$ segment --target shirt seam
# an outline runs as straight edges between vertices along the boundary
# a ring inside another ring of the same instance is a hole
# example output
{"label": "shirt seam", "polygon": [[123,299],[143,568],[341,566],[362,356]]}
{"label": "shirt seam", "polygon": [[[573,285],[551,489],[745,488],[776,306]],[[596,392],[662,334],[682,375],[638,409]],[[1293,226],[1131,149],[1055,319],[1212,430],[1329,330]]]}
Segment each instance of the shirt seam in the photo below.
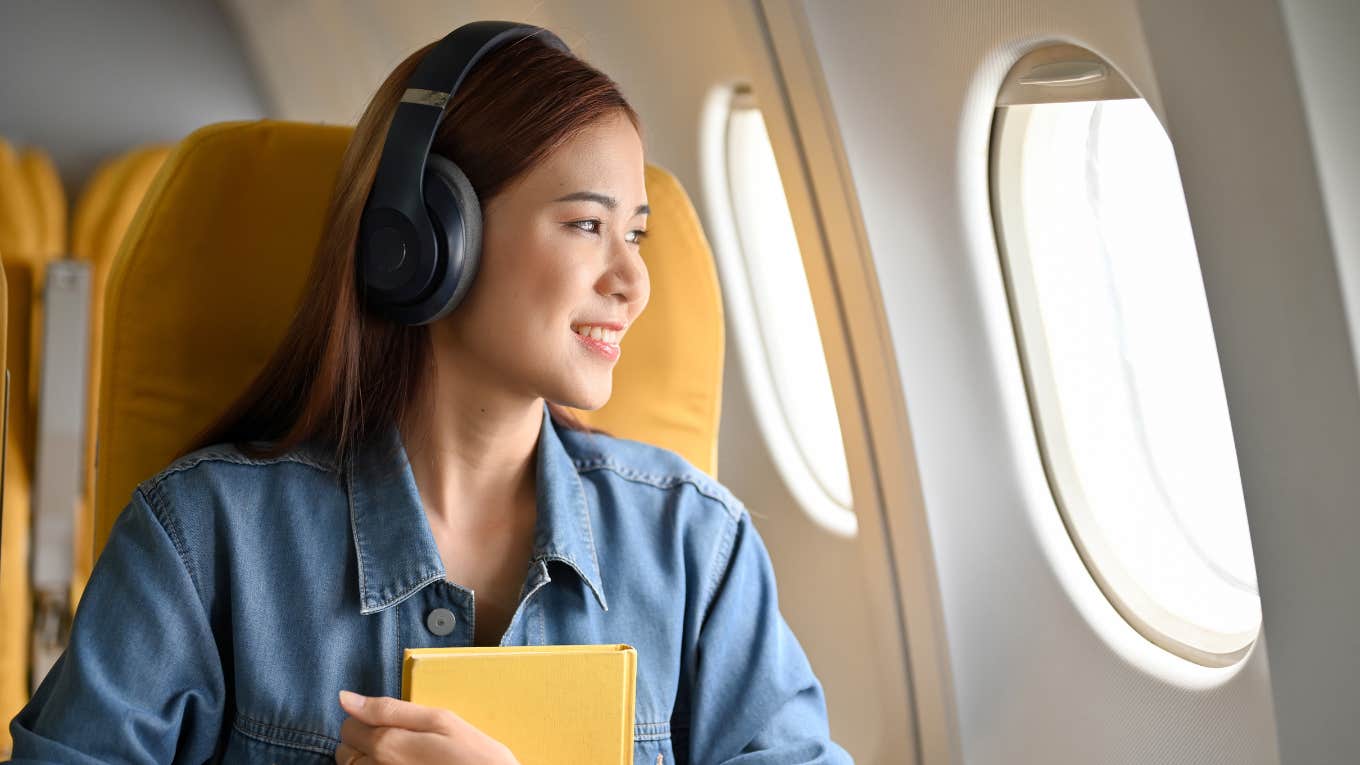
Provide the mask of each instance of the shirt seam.
{"label": "shirt seam", "polygon": [[304,465],[325,473],[337,473],[333,467],[302,457],[294,452],[267,459],[255,459],[223,451],[211,451],[191,458],[186,458],[171,465],[147,481],[146,485],[153,490],[159,489],[160,485],[171,476],[190,470],[205,462],[219,462],[250,466],[265,466],[282,463],[295,463]]}
{"label": "shirt seam", "polygon": [[736,533],[740,525],[740,519],[733,519],[725,530],[722,541],[718,548],[717,554],[709,574],[700,611],[701,627],[707,621],[708,613],[716,596],[716,591],[720,582],[725,576],[727,567],[734,553],[736,544]]}
{"label": "shirt seam", "polygon": [[670,730],[670,726],[668,722],[657,722],[653,723],[636,723],[634,727],[634,742],[651,741],[664,741],[671,737]]}
{"label": "shirt seam", "polygon": [[206,614],[208,608],[207,598],[199,575],[188,553],[188,548],[183,539],[182,533],[169,510],[164,498],[155,487],[151,487],[149,492],[138,489],[136,493],[141,495],[143,501],[151,511],[152,516],[170,540],[203,608]]}
{"label": "shirt seam", "polygon": [[726,492],[715,491],[709,482],[687,475],[649,473],[621,465],[608,458],[574,459],[578,473],[600,470],[607,470],[627,480],[661,489],[670,489],[678,485],[687,484],[691,486],[701,495],[720,504],[731,519],[736,520],[740,514],[741,502]]}
{"label": "shirt seam", "polygon": [[[271,744],[332,756],[340,741],[322,733],[299,728],[295,728],[268,723],[238,712],[232,726],[245,736]],[[319,743],[310,743],[304,739],[315,739]]]}
{"label": "shirt seam", "polygon": [[[578,508],[580,517],[586,529],[589,549],[596,579],[602,579],[602,573],[599,565],[587,501],[578,470],[573,478],[576,482],[576,497],[578,501]],[[604,611],[608,611],[607,601],[604,597],[601,586],[592,581],[590,584],[600,600],[600,604]]]}

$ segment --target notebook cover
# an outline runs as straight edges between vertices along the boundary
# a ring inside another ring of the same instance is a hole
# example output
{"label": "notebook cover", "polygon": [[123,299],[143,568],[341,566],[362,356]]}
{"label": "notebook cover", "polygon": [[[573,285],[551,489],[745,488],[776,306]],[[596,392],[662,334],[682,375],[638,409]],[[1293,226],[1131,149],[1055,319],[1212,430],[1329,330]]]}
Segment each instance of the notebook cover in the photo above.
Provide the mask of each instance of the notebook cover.
{"label": "notebook cover", "polygon": [[597,645],[474,647],[404,649],[402,698],[419,704],[449,709],[485,733],[507,745],[522,765],[632,765],[637,651],[629,645]]}

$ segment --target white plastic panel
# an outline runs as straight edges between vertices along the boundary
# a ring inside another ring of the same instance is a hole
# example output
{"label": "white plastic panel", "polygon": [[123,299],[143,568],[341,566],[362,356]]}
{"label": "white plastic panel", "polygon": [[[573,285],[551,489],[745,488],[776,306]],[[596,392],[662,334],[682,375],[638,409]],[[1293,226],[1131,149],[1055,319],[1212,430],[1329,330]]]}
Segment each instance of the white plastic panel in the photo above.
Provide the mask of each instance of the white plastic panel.
{"label": "white plastic panel", "polygon": [[74,550],[74,526],[78,502],[84,487],[84,455],[91,288],[90,264],[63,258],[47,265],[45,279],[40,382],[39,387],[32,520],[31,566],[34,607],[30,686],[34,692],[64,648],[69,634],[71,611],[69,600]]}
{"label": "white plastic panel", "polygon": [[988,163],[991,125],[1000,82],[1020,56],[1045,43],[1068,42],[1089,48],[1116,67],[1158,109],[1161,95],[1143,38],[1139,7],[1125,0],[962,3],[933,1],[860,3],[853,14],[831,3],[795,2],[825,77],[825,114],[838,133],[883,300],[921,483],[921,506],[892,506],[892,515],[924,513],[936,566],[947,644],[952,708],[938,718],[955,723],[953,751],[931,751],[925,762],[1010,763],[1278,763],[1265,640],[1257,642],[1242,662],[1227,669],[1202,667],[1151,644],[1122,618],[1092,579],[1066,531],[1047,482],[1029,409],[990,211]]}
{"label": "white plastic panel", "polygon": [[[1354,162],[1355,88],[1360,66],[1354,41],[1360,33],[1360,17],[1351,1],[1291,3],[1290,19],[1308,18],[1335,31],[1291,41],[1276,0],[1141,0],[1147,42],[1162,80],[1166,125],[1177,150],[1217,337],[1255,550],[1282,762],[1292,763],[1354,763],[1360,750],[1360,731],[1354,712],[1360,703],[1360,609],[1353,606],[1360,575],[1360,513],[1360,386],[1352,325],[1347,324],[1347,274],[1355,275],[1356,249],[1341,218],[1354,218]],[[1334,109],[1305,110],[1304,101],[1331,91],[1339,94]],[[1322,60],[1343,72],[1339,77],[1308,77]]]}

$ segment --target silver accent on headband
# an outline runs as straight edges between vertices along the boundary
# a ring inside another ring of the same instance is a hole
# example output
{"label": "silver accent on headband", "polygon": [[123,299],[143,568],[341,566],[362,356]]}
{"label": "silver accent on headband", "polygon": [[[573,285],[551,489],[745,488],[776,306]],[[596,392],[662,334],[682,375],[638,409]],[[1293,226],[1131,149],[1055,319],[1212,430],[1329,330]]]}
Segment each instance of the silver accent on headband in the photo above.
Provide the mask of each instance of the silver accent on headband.
{"label": "silver accent on headband", "polygon": [[401,99],[401,103],[410,103],[443,109],[448,102],[451,93],[415,88],[408,88],[404,93]]}

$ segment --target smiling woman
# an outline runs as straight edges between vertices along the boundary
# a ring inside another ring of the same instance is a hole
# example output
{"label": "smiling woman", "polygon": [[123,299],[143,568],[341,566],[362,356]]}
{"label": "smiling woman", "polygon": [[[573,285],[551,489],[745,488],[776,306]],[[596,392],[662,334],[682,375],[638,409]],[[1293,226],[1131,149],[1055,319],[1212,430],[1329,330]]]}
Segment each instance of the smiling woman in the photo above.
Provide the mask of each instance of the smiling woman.
{"label": "smiling woman", "polygon": [[[585,430],[564,408],[597,409],[610,400],[620,341],[648,304],[652,284],[639,249],[650,209],[639,120],[611,80],[528,27],[496,23],[505,44],[479,43],[450,99],[412,82],[442,43],[415,52],[388,77],[365,112],[346,150],[305,294],[283,341],[249,389],[170,466],[140,485],[113,527],[74,620],[69,647],[13,724],[15,762],[216,761],[513,763],[515,754],[451,712],[400,701],[403,649],[451,646],[629,644],[638,652],[633,759],[638,762],[849,762],[848,754],[829,739],[823,689],[780,611],[770,557],[742,502],[715,480],[669,450]],[[422,184],[424,206],[442,237],[477,269],[464,294],[418,320],[384,302],[380,283],[420,251],[380,228],[366,228],[401,114],[439,107]],[[439,202],[440,183],[461,200],[457,234]]]}
{"label": "smiling woman", "polygon": [[[582,220],[613,212],[608,195],[586,191],[559,196],[562,190],[624,182],[645,215],[640,120],[612,82],[577,59],[530,36],[485,55],[453,95],[431,145],[431,152],[456,164],[484,205],[482,263],[477,283],[500,283],[499,273],[538,267],[524,233],[554,237],[548,248],[565,247]],[[423,409],[424,388],[436,378],[422,373],[424,364],[440,357],[433,350],[433,334],[448,322],[409,326],[364,315],[356,278],[355,248],[361,210],[376,175],[384,139],[409,80],[435,42],[413,53],[389,75],[363,114],[345,157],[304,304],[277,355],[242,399],[191,446],[197,448],[224,441],[272,441],[268,454],[282,454],[307,438],[319,436],[334,447],[341,462],[355,444],[385,423]],[[469,341],[493,345],[490,354],[533,362],[521,342],[541,343],[542,332],[513,326],[525,314],[523,305],[497,302],[485,287],[468,292],[457,326],[495,326],[495,331]],[[574,429],[584,429],[553,397],[548,400],[555,420]],[[606,178],[615,148],[633,162],[613,163],[614,178]],[[551,97],[513,83],[540,82]],[[583,155],[559,150],[577,138]],[[517,291],[519,301],[535,296],[528,289]],[[560,233],[544,234],[544,227],[561,225]],[[604,232],[580,232],[604,242]],[[507,196],[510,186],[533,186]]]}

